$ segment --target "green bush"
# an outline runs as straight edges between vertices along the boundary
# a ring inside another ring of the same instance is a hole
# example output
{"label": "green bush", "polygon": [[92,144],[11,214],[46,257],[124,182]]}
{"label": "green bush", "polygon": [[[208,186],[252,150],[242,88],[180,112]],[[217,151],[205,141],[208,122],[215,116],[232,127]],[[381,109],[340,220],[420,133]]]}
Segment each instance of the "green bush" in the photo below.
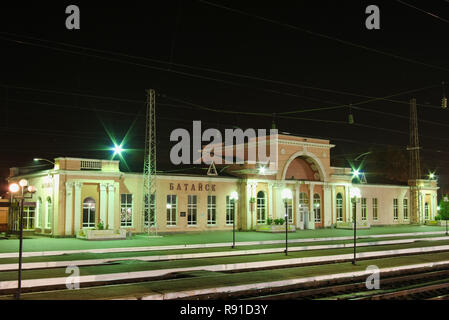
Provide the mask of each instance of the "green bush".
{"label": "green bush", "polygon": [[273,223],[273,219],[269,218],[267,218],[266,223],[267,221],[267,225],[272,225]]}
{"label": "green bush", "polygon": [[97,226],[97,229],[100,230],[104,230],[104,225],[102,221],[100,221]]}
{"label": "green bush", "polygon": [[280,219],[274,219],[275,226],[276,225],[283,225],[285,221],[283,218],[278,218]]}

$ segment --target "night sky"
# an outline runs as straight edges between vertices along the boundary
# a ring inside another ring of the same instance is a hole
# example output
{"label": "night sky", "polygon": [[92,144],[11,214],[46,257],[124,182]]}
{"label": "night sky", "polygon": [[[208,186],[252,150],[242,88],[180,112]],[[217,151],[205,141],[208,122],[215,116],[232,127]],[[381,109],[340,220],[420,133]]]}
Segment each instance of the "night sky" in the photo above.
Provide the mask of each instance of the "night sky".
{"label": "night sky", "polygon": [[[170,132],[177,127],[192,128],[192,120],[203,120],[203,128],[270,128],[273,120],[281,132],[328,139],[337,146],[332,150],[333,165],[347,165],[359,154],[370,151],[365,163],[368,182],[375,182],[376,172],[387,167],[405,171],[408,158],[406,147],[409,142],[409,99],[417,98],[423,176],[435,170],[444,193],[448,190],[449,167],[449,109],[441,109],[444,80],[447,97],[449,93],[449,1],[292,1],[164,1],[115,2],[85,1],[7,4],[2,2],[0,10],[0,143],[0,195],[5,192],[9,166],[35,166],[33,158],[77,157],[111,159],[112,136],[119,144],[126,136],[123,171],[142,172],[144,146],[146,89],[153,88],[157,91],[157,126],[158,170],[169,166]],[[70,4],[78,5],[81,12],[81,30],[67,30],[65,7]],[[365,9],[370,3],[380,7],[380,30],[367,30]],[[283,112],[342,106],[343,107],[290,114],[283,117]],[[354,125],[348,124],[349,104],[353,104]],[[381,100],[365,102],[389,95],[396,102]],[[408,6],[404,2],[430,13],[438,15],[440,19]],[[238,113],[204,111],[203,107]],[[237,112],[258,112],[262,115],[245,115]]]}

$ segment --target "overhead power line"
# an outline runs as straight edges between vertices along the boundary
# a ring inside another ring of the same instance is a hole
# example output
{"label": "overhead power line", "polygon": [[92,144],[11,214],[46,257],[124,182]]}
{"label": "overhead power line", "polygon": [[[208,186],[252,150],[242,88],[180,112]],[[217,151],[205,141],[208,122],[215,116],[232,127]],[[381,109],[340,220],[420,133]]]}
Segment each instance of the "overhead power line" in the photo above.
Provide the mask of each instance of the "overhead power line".
{"label": "overhead power line", "polygon": [[300,31],[304,33],[310,34],[314,36],[338,42],[343,44],[390,57],[400,60],[415,64],[424,66],[442,71],[449,71],[449,69],[444,67],[430,64],[405,57],[392,53],[387,52],[355,43],[335,37],[320,33],[309,30],[304,28],[293,25],[257,15],[252,13],[248,13],[241,10],[225,6],[219,4],[204,0],[197,0],[198,2],[214,7],[232,12],[259,20],[267,22],[281,26],[287,28],[294,30]]}
{"label": "overhead power line", "polygon": [[449,23],[449,20],[443,18],[432,13],[419,8],[410,4],[400,0],[396,0],[397,2],[414,9],[426,14],[430,16],[446,23]]}
{"label": "overhead power line", "polygon": [[[85,52],[86,50],[130,58],[137,59],[186,68],[214,73],[248,80],[259,81],[279,85],[313,90],[335,94],[353,96],[370,100],[358,102],[359,105],[377,100],[381,100],[408,105],[408,101],[401,101],[388,99],[389,97],[398,96],[409,92],[395,94],[385,97],[377,97],[337,90],[277,80],[269,79],[257,76],[228,72],[210,68],[200,67],[182,64],[155,59],[136,56],[104,50],[96,49],[59,42],[43,39],[4,32],[0,32],[0,34],[4,34],[11,36],[21,37],[49,43],[55,43],[60,45],[84,50],[81,52],[37,44],[26,41],[12,39],[0,36],[1,39],[24,45],[31,45],[78,55],[82,55],[114,62],[117,62],[156,70],[164,72],[168,72],[190,77],[227,84],[228,85],[244,87],[292,97],[308,99],[318,101],[322,100],[307,96],[283,92],[278,90],[262,88],[227,80],[220,79],[202,75],[176,70],[172,68],[165,68],[123,60],[115,58],[93,55]],[[426,87],[415,89],[412,92],[428,89],[439,86],[438,84]],[[336,109],[345,105],[334,106]],[[437,108],[437,106],[429,106]]]}

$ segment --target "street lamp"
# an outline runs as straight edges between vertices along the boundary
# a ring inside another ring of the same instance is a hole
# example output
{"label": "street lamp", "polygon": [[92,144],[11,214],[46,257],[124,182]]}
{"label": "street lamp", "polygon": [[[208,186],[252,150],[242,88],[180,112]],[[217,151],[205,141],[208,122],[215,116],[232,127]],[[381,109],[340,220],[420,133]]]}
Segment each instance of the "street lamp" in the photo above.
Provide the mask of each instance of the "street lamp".
{"label": "street lamp", "polygon": [[41,158],[34,158],[33,160],[36,162],[40,161],[44,161],[49,163],[53,165],[55,165],[55,164],[54,162],[47,159]]}
{"label": "street lamp", "polygon": [[20,299],[21,289],[22,258],[23,246],[23,218],[24,204],[25,194],[28,193],[32,194],[32,193],[36,192],[36,188],[34,186],[28,185],[28,181],[25,179],[21,179],[18,184],[13,182],[9,187],[10,191],[13,195],[21,191],[20,195],[15,196],[15,198],[20,200],[19,228],[19,255],[18,278],[18,286],[16,295],[16,299]]}
{"label": "street lamp", "polygon": [[232,201],[233,205],[233,243],[232,247],[234,250],[235,246],[235,221],[236,219],[235,214],[236,208],[235,203],[238,199],[238,193],[235,191],[233,191],[230,196],[230,200]]}
{"label": "street lamp", "polygon": [[351,187],[350,192],[350,197],[354,207],[353,208],[353,212],[354,234],[354,249],[353,260],[352,264],[355,265],[356,263],[356,221],[357,223],[356,214],[357,210],[356,207],[356,203],[360,200],[361,196],[360,189],[356,187]]}
{"label": "street lamp", "polygon": [[283,202],[284,200],[285,208],[285,227],[286,225],[285,232],[285,255],[288,255],[288,210],[288,201],[292,199],[292,192],[291,190],[286,188],[286,189],[283,190],[281,195]]}

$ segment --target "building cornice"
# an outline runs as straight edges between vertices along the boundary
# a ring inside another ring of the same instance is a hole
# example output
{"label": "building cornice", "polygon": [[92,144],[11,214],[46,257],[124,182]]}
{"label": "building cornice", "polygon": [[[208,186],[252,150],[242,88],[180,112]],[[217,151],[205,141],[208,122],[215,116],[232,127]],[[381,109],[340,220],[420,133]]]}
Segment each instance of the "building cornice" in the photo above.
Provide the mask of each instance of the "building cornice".
{"label": "building cornice", "polygon": [[321,148],[326,149],[330,149],[336,146],[332,144],[329,144],[313,143],[311,142],[299,141],[283,139],[279,139],[278,142],[279,144],[292,145],[310,147]]}

